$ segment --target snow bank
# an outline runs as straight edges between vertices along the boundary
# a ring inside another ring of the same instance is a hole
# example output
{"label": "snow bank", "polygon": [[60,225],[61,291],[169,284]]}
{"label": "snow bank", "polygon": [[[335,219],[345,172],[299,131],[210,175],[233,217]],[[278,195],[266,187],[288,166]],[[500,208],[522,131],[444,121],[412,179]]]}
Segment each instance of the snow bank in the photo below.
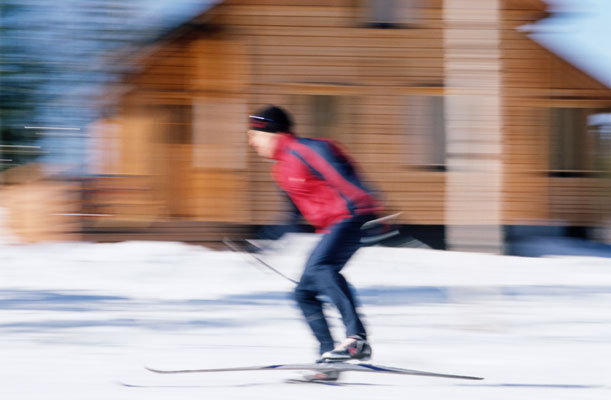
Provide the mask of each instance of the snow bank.
{"label": "snow bank", "polygon": [[[484,376],[486,381],[472,382],[351,372],[342,377],[342,386],[288,385],[283,381],[293,374],[280,371],[260,371],[221,374],[172,376],[155,375],[143,369],[144,365],[161,368],[201,368],[311,361],[315,356],[315,344],[291,298],[293,284],[240,254],[169,242],[128,242],[112,244],[56,243],[5,246],[0,249],[0,351],[2,355],[0,399],[86,399],[90,400],[235,399],[396,399],[400,398],[489,400],[494,399],[608,399],[611,392],[608,379],[611,354],[611,262],[604,258],[524,258],[416,249],[365,248],[344,269],[352,284],[358,288],[377,363],[437,372]],[[295,235],[275,244],[260,256],[287,275],[297,278],[307,253],[317,240],[314,236]],[[336,311],[328,310],[334,334],[339,340],[343,334]],[[117,382],[129,383],[136,387],[120,386]]]}

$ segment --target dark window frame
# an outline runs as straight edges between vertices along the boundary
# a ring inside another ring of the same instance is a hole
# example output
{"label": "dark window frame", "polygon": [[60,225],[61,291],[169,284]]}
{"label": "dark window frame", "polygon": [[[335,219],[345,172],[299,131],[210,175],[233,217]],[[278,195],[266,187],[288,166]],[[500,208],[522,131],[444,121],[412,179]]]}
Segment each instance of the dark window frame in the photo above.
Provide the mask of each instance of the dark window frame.
{"label": "dark window frame", "polygon": [[598,149],[602,142],[601,134],[604,133],[601,128],[591,124],[590,119],[593,115],[610,112],[609,110],[583,107],[550,107],[549,112],[549,145],[548,176],[561,178],[582,177],[596,177],[603,171],[599,162]]}
{"label": "dark window frame", "polygon": [[[365,27],[373,29],[403,29],[408,28],[416,24],[418,17],[415,11],[422,0],[355,0],[357,8],[360,12],[359,20]],[[410,10],[408,19],[408,14],[404,9]]]}
{"label": "dark window frame", "polygon": [[[405,141],[406,146],[417,144],[426,153],[419,153],[423,159],[417,160],[407,160],[406,163],[410,168],[420,169],[430,171],[443,172],[447,171],[447,128],[445,118],[445,96],[440,94],[412,94],[406,96],[407,100],[406,111],[407,114],[417,115],[420,120],[415,123],[407,124],[404,128],[408,137]],[[414,104],[417,104],[418,109],[413,109]],[[409,131],[414,128],[419,131]]]}

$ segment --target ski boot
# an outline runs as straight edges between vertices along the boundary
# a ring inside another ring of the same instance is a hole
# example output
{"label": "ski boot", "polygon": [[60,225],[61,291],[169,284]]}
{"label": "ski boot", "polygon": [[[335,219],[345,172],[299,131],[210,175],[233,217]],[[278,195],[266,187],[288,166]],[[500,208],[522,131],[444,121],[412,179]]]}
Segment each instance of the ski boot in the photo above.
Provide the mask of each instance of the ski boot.
{"label": "ski boot", "polygon": [[322,360],[325,362],[341,362],[351,360],[359,360],[363,361],[371,359],[372,350],[371,347],[365,338],[359,335],[353,335],[346,338],[346,340],[334,349],[322,354]]}

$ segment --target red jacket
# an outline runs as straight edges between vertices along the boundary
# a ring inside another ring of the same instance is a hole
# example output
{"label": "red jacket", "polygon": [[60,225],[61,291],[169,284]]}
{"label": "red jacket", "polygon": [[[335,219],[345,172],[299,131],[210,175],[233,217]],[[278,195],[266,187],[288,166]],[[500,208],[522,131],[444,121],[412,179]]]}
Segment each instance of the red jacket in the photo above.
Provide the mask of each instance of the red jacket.
{"label": "red jacket", "polygon": [[356,215],[372,214],[382,209],[370,191],[362,182],[358,175],[354,164],[348,157],[333,141],[321,139],[298,138],[292,135],[282,134],[280,138],[273,158],[277,160],[272,172],[275,179],[279,185],[288,195],[306,220],[319,230],[324,230],[346,218]]}

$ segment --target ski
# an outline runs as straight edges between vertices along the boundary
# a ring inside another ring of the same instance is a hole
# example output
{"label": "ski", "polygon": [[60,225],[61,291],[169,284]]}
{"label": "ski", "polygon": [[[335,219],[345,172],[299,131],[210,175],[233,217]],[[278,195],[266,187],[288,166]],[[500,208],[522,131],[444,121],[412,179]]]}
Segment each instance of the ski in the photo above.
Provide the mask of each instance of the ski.
{"label": "ski", "polygon": [[341,382],[335,381],[328,381],[312,379],[304,379],[293,378],[285,380],[286,383],[293,384],[315,384],[333,386],[345,386],[346,384]]}
{"label": "ski", "polygon": [[166,370],[144,367],[152,372],[162,374],[176,374],[199,373],[224,372],[250,371],[259,370],[302,370],[325,371],[330,370],[396,374],[445,378],[474,380],[481,380],[485,378],[471,376],[440,373],[392,367],[363,363],[353,364],[342,362],[336,363],[315,363],[283,364],[222,368],[198,369]]}

